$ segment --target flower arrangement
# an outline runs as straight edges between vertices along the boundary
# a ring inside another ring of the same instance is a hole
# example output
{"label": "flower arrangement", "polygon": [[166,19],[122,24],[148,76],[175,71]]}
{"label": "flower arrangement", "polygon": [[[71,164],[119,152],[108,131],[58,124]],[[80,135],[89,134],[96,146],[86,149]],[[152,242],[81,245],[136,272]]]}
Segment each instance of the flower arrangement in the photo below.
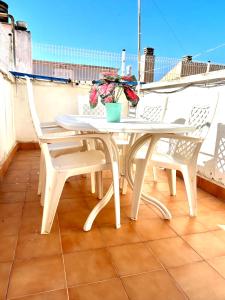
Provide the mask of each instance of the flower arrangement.
{"label": "flower arrangement", "polygon": [[122,92],[123,91],[127,99],[131,104],[134,108],[138,104],[139,98],[135,91],[135,87],[137,83],[135,76],[119,76],[118,74],[109,72],[104,72],[106,73],[102,73],[102,78],[97,81],[92,81],[93,85],[90,91],[89,101],[91,108],[97,107],[99,96],[103,105],[107,103],[114,103],[118,102]]}

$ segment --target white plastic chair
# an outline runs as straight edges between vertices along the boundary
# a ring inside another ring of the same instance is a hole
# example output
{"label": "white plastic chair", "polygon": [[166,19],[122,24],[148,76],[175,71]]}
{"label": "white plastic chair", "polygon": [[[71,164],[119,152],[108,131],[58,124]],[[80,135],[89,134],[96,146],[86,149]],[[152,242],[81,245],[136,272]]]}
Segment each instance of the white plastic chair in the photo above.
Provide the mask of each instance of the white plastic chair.
{"label": "white plastic chair", "polygon": [[[156,144],[160,139],[165,138],[169,139],[169,150],[165,153],[161,153],[154,151],[147,152],[149,163],[152,167],[166,168],[167,172],[171,196],[176,194],[176,170],[179,170],[183,175],[188,200],[190,216],[196,216],[197,212],[197,203],[196,180],[197,158],[202,144],[210,126],[212,118],[212,113],[210,113],[212,107],[208,106],[194,106],[191,111],[187,124],[196,127],[196,131],[183,135],[158,135],[157,139],[150,142]],[[144,174],[146,166],[144,163],[146,157],[135,157],[136,171],[134,182],[134,194],[132,206],[131,217],[133,219],[137,219],[138,211],[140,202],[141,188],[143,184]],[[144,141],[141,146],[143,145]]]}
{"label": "white plastic chair", "polygon": [[136,116],[137,118],[141,118],[148,121],[152,123],[155,123],[162,122],[164,118],[167,109],[168,97],[164,95],[158,94],[148,94],[141,98],[140,100],[137,107]]}
{"label": "white plastic chair", "polygon": [[[113,179],[114,197],[115,210],[116,228],[120,228],[120,210],[119,187],[119,174],[117,162],[118,162],[117,151],[111,140],[110,136],[106,134],[87,134],[85,135],[80,135],[73,137],[66,137],[61,139],[62,142],[79,141],[82,139],[88,140],[92,139],[101,141],[104,148],[104,152],[100,150],[89,150],[82,152],[69,153],[54,157],[52,156],[47,143],[59,142],[59,139],[49,138],[41,138],[40,141],[42,151],[45,164],[46,176],[44,194],[43,198],[44,207],[41,231],[42,235],[50,232],[53,221],[64,185],[65,181],[72,176],[90,173],[91,172],[101,172],[104,170],[112,170]],[[101,201],[103,203],[98,208],[94,208],[84,226],[84,230],[86,231],[90,230],[94,220],[99,211],[108,203],[110,195],[110,187],[109,190]]]}
{"label": "white plastic chair", "polygon": [[[40,123],[36,110],[35,105],[32,84],[30,78],[26,76],[26,83],[29,107],[33,124],[38,140],[44,136],[54,136],[54,137],[74,134],[74,132],[69,132],[60,127],[54,122],[50,123]],[[67,153],[73,151],[80,151],[85,148],[80,141],[72,141],[74,142],[60,143],[56,143],[49,145],[49,149],[52,155],[56,156],[63,153]],[[44,179],[43,158],[41,151],[40,166],[39,176],[38,191],[38,195],[40,195],[42,190],[42,184]]]}

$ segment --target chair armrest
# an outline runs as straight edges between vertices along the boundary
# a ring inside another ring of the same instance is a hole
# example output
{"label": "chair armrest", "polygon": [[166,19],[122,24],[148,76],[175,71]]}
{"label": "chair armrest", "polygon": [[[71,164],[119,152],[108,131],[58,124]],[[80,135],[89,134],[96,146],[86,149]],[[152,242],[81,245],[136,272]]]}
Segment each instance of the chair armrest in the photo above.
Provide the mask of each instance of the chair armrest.
{"label": "chair armrest", "polygon": [[67,142],[71,142],[79,140],[96,139],[105,139],[103,138],[108,137],[108,134],[103,133],[95,134],[90,134],[91,133],[87,134],[71,135],[69,136],[61,135],[56,136],[48,135],[44,135],[40,138],[40,142],[45,143],[51,144],[52,143],[58,143],[62,142],[63,143]]}
{"label": "chair armrest", "polygon": [[43,135],[40,139],[40,143],[48,143],[46,144],[58,143],[62,142],[63,143],[67,142],[82,141],[84,142],[88,140],[99,140],[101,141],[103,145],[105,150],[106,160],[111,162],[119,160],[119,156],[116,144],[115,143],[111,136],[107,133],[96,133],[90,134],[92,133],[88,133],[86,134],[82,134],[70,136],[59,136],[55,137]]}
{"label": "chair armrest", "polygon": [[49,128],[55,127],[59,127],[59,125],[55,122],[43,122],[40,124],[41,128],[48,128],[51,127]]}
{"label": "chair armrest", "polygon": [[201,138],[187,136],[178,134],[168,134],[164,133],[166,134],[159,134],[158,137],[159,139],[163,138],[170,139],[178,140],[183,141],[181,140],[194,143],[201,143],[205,140]]}

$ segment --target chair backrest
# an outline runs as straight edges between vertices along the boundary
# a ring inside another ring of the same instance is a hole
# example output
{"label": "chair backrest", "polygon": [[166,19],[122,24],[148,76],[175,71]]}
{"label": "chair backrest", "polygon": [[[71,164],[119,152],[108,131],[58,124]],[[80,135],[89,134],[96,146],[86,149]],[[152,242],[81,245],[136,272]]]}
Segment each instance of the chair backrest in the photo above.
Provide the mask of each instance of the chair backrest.
{"label": "chair backrest", "polygon": [[225,181],[225,124],[218,123],[217,128],[217,135],[215,148],[214,155],[214,172],[213,176],[215,180],[221,182],[223,185]]}
{"label": "chair backrest", "polygon": [[193,106],[191,110],[189,118],[187,122],[188,125],[195,126],[196,128],[196,130],[190,134],[193,136],[201,138],[205,138],[208,132],[210,125],[211,125],[212,117],[210,113],[211,109],[212,109],[209,105],[204,106]]}
{"label": "chair backrest", "polygon": [[[197,137],[195,138],[200,138],[204,140],[209,130],[211,123],[214,114],[212,114],[212,106],[208,105],[204,106],[193,106],[186,124],[196,127],[196,130],[192,132],[186,134],[186,136]],[[169,154],[173,156],[174,158],[183,159],[187,160],[192,159],[194,153],[195,153],[196,149],[200,150],[199,144],[192,142],[184,140],[180,140],[170,139],[169,146]],[[196,158],[197,160],[197,155]]]}
{"label": "chair backrest", "polygon": [[26,81],[27,91],[29,107],[32,120],[35,130],[37,136],[39,139],[42,135],[42,132],[39,119],[37,114],[34,100],[33,89],[31,81],[29,77],[26,77]]}
{"label": "chair backrest", "polygon": [[79,96],[78,101],[78,114],[81,115],[101,116],[105,116],[105,106],[100,103],[98,103],[97,107],[93,108],[90,107],[88,96]]}
{"label": "chair backrest", "polygon": [[162,122],[164,118],[167,107],[167,105],[168,97],[164,95],[162,96],[158,96],[154,95],[154,98],[152,94],[151,95],[147,95],[140,99],[137,109],[136,117],[144,119],[150,122]]}

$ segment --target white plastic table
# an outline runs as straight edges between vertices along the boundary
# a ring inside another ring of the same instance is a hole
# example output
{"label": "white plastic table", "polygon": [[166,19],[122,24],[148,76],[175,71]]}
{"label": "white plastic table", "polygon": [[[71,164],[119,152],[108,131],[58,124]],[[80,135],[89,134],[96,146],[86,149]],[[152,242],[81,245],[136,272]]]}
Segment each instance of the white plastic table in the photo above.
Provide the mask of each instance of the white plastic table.
{"label": "white plastic table", "polygon": [[[57,116],[56,121],[60,126],[68,130],[82,131],[98,133],[108,133],[112,136],[112,133],[125,133],[142,134],[142,137],[136,140],[134,144],[130,148],[127,154],[126,172],[125,173],[128,181],[132,188],[136,189],[134,181],[130,171],[133,158],[138,149],[139,144],[143,144],[146,139],[154,140],[154,143],[150,143],[148,150],[149,154],[153,149],[153,145],[151,149],[151,144],[153,144],[162,137],[162,134],[179,134],[195,130],[194,127],[182,124],[167,123],[151,123],[138,119],[123,119],[118,123],[113,123],[107,122],[105,118],[75,115],[67,115],[61,115]],[[112,184],[105,196],[94,208],[90,214],[85,224],[86,227],[90,228],[95,218],[99,212],[109,201],[113,194]],[[159,209],[165,219],[171,219],[171,214],[164,204],[155,198],[151,196],[140,194],[143,199]],[[147,164],[147,160],[150,156],[146,154],[145,169]]]}

